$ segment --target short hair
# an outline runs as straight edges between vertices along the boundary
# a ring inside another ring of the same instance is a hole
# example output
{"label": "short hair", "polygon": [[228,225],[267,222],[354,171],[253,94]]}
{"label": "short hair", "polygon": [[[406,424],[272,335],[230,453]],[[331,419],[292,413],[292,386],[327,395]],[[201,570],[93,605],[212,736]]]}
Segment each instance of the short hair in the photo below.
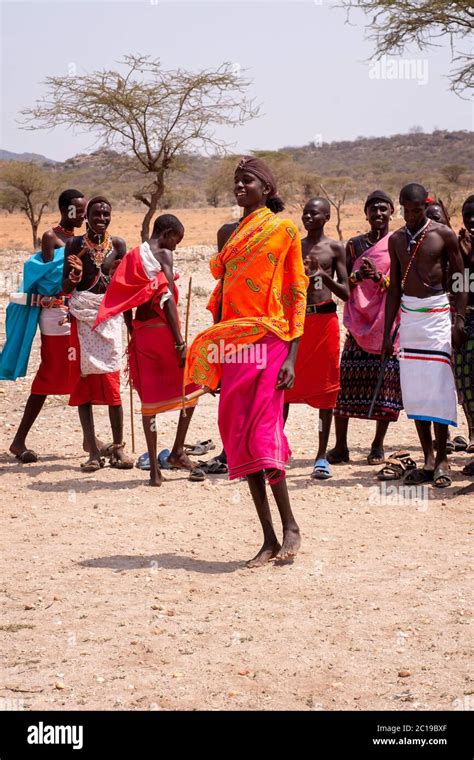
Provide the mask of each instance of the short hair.
{"label": "short hair", "polygon": [[64,209],[68,209],[72,200],[78,198],[83,198],[85,197],[83,193],[77,190],[73,189],[67,189],[62,192],[59,196],[58,201],[58,206],[60,210]]}
{"label": "short hair", "polygon": [[364,213],[366,213],[368,207],[372,205],[377,202],[383,202],[387,204],[391,207],[392,213],[394,212],[394,205],[392,200],[389,195],[382,190],[375,190],[367,196],[364,206]]}
{"label": "short hair", "polygon": [[462,208],[462,212],[464,212],[465,207],[469,205],[474,204],[474,195],[471,195],[467,197],[463,203]]}
{"label": "short hair", "polygon": [[311,198],[310,198],[305,202],[305,206],[310,203],[314,203],[315,202],[320,203],[324,205],[327,212],[330,214],[331,207],[329,201],[325,198],[320,196],[316,196]]}
{"label": "short hair", "polygon": [[156,218],[153,228],[153,234],[157,235],[158,234],[166,230],[170,230],[180,235],[184,235],[184,227],[180,220],[174,215],[170,214],[162,214]]}
{"label": "short hair", "polygon": [[404,202],[411,202],[425,204],[427,199],[428,193],[426,189],[420,184],[416,183],[409,183],[402,188],[400,192],[399,199],[400,204],[404,206]]}

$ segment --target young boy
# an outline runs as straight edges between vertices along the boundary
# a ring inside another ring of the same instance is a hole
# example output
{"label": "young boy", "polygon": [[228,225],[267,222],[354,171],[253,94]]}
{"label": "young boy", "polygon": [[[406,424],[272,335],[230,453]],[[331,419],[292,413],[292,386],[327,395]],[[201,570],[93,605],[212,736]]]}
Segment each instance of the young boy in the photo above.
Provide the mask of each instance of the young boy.
{"label": "young boy", "polygon": [[[172,468],[190,470],[190,480],[204,481],[204,473],[195,467],[184,451],[184,441],[198,398],[186,399],[187,395],[198,388],[193,385],[183,387],[186,344],[182,336],[177,306],[178,300],[178,290],[174,281],[178,278],[173,269],[173,252],[184,236],[184,227],[175,215],[165,214],[155,220],[151,239],[126,254],[116,271],[100,308],[96,325],[122,312],[131,337],[129,347],[129,365],[131,381],[142,402],[142,419],[150,462],[150,486],[160,487],[163,479],[157,460],[157,440],[155,414],[181,409],[174,445],[167,461]],[[132,317],[132,308],[136,308],[135,318]]]}
{"label": "young boy", "polygon": [[325,236],[324,228],[330,217],[330,205],[326,198],[315,197],[306,202],[301,219],[308,234],[302,241],[302,254],[306,273],[309,279],[304,333],[300,342],[295,369],[295,383],[292,389],[285,391],[285,421],[291,403],[305,403],[319,410],[319,444],[311,478],[326,479],[332,477],[332,471],[326,458],[327,448],[333,413],[339,390],[339,355],[340,351],[339,328],[336,303],[333,299],[333,293],[344,301],[348,300],[349,288],[344,245]]}

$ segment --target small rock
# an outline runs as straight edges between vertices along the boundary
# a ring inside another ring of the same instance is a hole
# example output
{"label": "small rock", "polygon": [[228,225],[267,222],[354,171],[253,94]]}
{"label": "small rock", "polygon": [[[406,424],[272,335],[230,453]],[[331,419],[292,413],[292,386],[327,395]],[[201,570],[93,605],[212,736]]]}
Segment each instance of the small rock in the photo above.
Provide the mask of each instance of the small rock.
{"label": "small rock", "polygon": [[54,687],[58,690],[62,690],[66,688],[66,687],[63,681],[56,681]]}
{"label": "small rock", "polygon": [[25,610],[32,610],[34,609],[34,605],[30,604],[25,604],[24,607]]}
{"label": "small rock", "polygon": [[398,677],[403,678],[411,676],[411,672],[409,670],[403,669],[398,672]]}

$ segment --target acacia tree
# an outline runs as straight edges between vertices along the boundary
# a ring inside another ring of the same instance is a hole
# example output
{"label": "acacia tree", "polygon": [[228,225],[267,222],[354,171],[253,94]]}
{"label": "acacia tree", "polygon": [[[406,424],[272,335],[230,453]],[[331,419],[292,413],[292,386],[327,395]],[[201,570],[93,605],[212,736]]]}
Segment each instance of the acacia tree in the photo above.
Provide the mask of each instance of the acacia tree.
{"label": "acacia tree", "polygon": [[362,9],[371,18],[367,37],[375,43],[377,59],[390,54],[400,54],[405,48],[414,42],[421,50],[436,46],[441,38],[448,37],[451,45],[452,61],[454,67],[450,74],[451,89],[459,94],[474,87],[474,66],[473,57],[469,50],[462,50],[462,43],[467,37],[467,43],[474,27],[474,12],[471,0],[417,0],[416,3],[410,0],[342,0],[342,5],[349,13],[352,8]]}
{"label": "acacia tree", "polygon": [[464,166],[457,164],[449,164],[442,167],[441,172],[444,177],[451,183],[456,184],[459,182],[461,176],[466,170]]}
{"label": "acacia tree", "polygon": [[342,177],[342,181],[336,180],[328,180],[328,184],[332,185],[333,189],[332,195],[321,182],[319,185],[321,191],[336,211],[336,229],[338,233],[339,240],[343,242],[343,236],[341,224],[342,217],[341,212],[343,206],[346,200],[349,182]]}
{"label": "acacia tree", "polygon": [[3,186],[0,196],[0,206],[8,210],[18,208],[25,213],[31,225],[32,233],[33,248],[36,249],[39,244],[38,233],[38,228],[44,211],[51,202],[55,191],[55,187],[50,176],[39,166],[32,162],[17,162],[13,161],[5,164],[0,170],[0,180]]}
{"label": "acacia tree", "polygon": [[24,127],[29,129],[48,128],[65,125],[73,129],[80,128],[95,133],[101,145],[130,157],[129,167],[139,171],[143,178],[143,184],[133,196],[148,207],[142,222],[141,235],[144,241],[149,235],[150,222],[164,193],[168,173],[175,169],[180,157],[191,152],[202,151],[206,153],[224,154],[228,145],[224,140],[216,136],[214,130],[218,126],[237,126],[258,115],[259,108],[245,94],[249,82],[232,63],[224,63],[215,70],[207,69],[195,73],[182,69],[164,71],[158,58],[129,54],[119,63],[124,71],[106,70],[80,76],[64,76],[48,77],[45,81],[47,95],[33,107],[23,111]]}

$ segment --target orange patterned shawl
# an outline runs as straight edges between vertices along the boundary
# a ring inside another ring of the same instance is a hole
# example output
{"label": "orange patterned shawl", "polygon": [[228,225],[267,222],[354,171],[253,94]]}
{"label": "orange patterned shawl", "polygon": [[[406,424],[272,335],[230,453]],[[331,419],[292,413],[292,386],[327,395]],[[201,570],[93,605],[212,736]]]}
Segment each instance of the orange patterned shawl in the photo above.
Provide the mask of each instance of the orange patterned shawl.
{"label": "orange patterned shawl", "polygon": [[210,345],[225,346],[225,355],[229,356],[230,345],[239,346],[257,341],[270,332],[289,342],[303,334],[308,280],[304,272],[300,236],[296,225],[288,219],[282,220],[265,207],[258,209],[243,219],[232,234],[221,252],[214,256],[210,262],[211,272],[218,283],[209,300],[208,307],[216,321],[222,307],[221,321],[198,335],[189,349],[187,360],[187,380],[214,390],[219,384],[221,372],[220,364],[208,362]]}

